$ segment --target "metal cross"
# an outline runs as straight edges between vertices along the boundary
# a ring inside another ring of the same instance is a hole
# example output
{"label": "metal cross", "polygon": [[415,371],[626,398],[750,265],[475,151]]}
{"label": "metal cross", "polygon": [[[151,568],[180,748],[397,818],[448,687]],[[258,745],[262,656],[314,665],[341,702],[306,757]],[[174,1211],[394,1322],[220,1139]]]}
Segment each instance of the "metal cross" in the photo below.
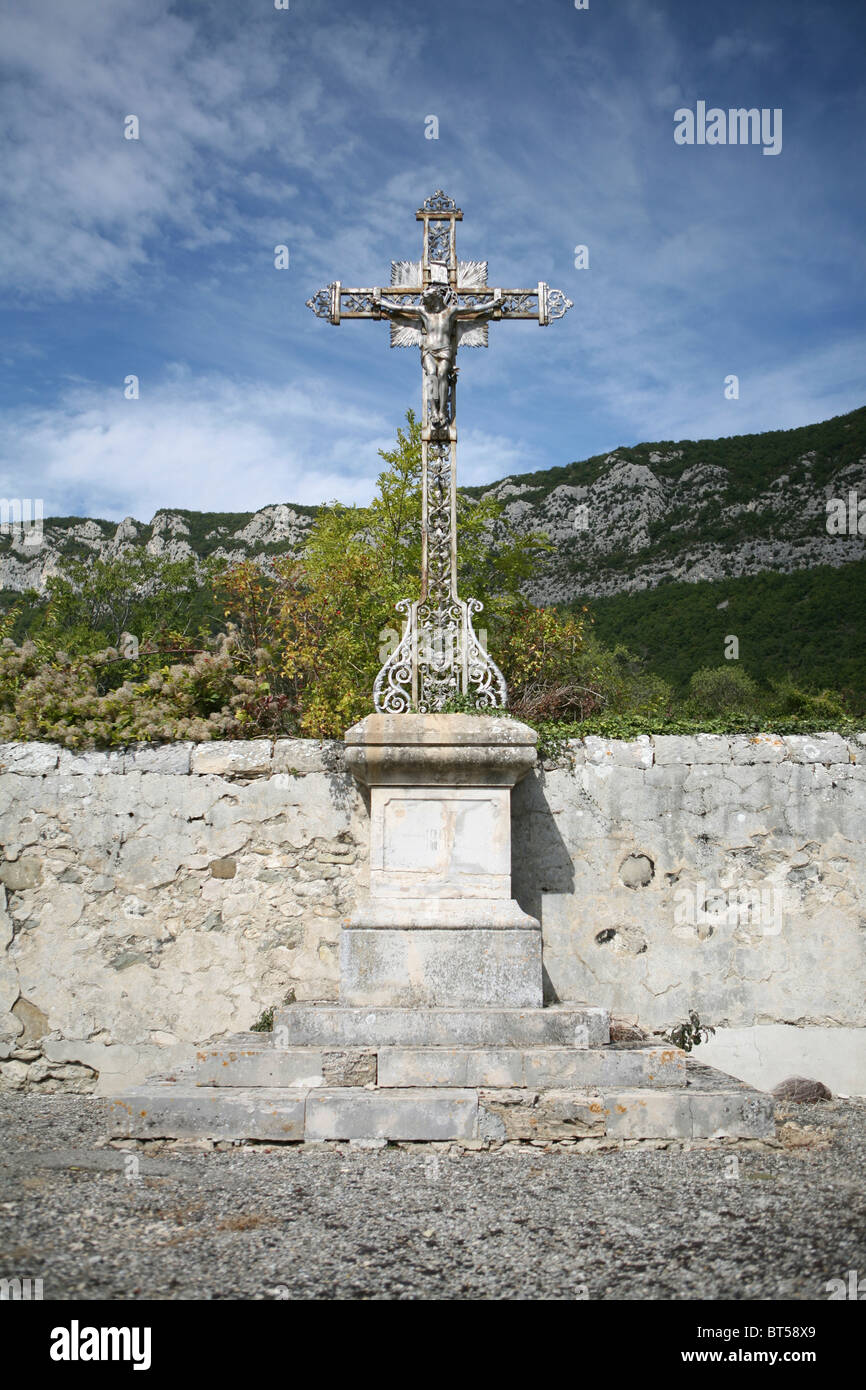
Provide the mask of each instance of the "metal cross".
{"label": "metal cross", "polygon": [[422,561],[420,600],[401,600],[396,608],[406,616],[401,641],[375,679],[374,702],[377,712],[437,711],[456,695],[468,696],[479,709],[506,705],[507,693],[504,678],[475,635],[472,618],[483,606],[475,599],[461,600],[457,594],[456,393],[458,347],[487,347],[489,320],[532,319],[544,326],[564,315],[573,303],[561,292],[540,281],[533,289],[488,288],[486,261],[465,261],[457,259],[456,224],[464,216],[453,200],[438,189],[415,214],[423,224],[421,260],[392,262],[390,288],[345,288],[339,280],[318,291],[306,304],[317,316],[337,325],[344,319],[390,319],[392,347],[419,346],[422,360]]}

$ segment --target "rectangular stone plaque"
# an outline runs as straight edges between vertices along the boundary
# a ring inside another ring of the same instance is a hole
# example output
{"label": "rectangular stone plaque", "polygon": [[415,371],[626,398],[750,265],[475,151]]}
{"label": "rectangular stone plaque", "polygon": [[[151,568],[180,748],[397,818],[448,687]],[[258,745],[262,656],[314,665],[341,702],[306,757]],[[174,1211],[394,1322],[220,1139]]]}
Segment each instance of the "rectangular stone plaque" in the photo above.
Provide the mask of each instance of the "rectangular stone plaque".
{"label": "rectangular stone plaque", "polygon": [[371,894],[390,895],[403,890],[425,895],[456,895],[476,897],[510,897],[510,789],[432,788],[373,788],[371,799]]}

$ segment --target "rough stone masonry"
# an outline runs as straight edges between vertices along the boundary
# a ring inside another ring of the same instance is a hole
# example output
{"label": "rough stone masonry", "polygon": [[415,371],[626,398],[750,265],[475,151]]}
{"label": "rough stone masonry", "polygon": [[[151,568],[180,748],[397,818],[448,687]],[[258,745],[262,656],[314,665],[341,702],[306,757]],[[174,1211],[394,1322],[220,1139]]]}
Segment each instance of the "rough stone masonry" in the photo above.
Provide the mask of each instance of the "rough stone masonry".
{"label": "rough stone masonry", "polygon": [[[342,743],[284,739],[138,748],[124,752],[77,754],[41,743],[0,745],[0,1088],[115,1092],[157,1070],[189,1062],[197,1044],[248,1029],[264,1010],[286,1001],[337,998],[341,924],[368,890],[368,807],[344,764]],[[700,1057],[757,1085],[772,1085],[793,1071],[815,1074],[842,1094],[866,1094],[866,737],[815,736],[657,736],[622,742],[586,737],[524,779],[513,792],[512,872],[514,894],[522,909],[542,922],[547,1000],[595,1000],[651,1032],[681,1021],[692,1007],[720,1031]]]}

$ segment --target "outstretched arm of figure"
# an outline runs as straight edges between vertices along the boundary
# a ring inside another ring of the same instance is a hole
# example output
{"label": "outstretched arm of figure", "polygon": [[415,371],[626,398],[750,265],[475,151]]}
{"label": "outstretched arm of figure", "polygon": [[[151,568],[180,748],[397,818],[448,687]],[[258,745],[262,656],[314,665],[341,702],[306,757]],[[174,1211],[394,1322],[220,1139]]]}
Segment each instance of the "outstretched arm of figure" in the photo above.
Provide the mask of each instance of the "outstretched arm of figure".
{"label": "outstretched arm of figure", "polygon": [[396,316],[418,319],[423,317],[423,312],[422,306],[393,301],[378,296],[374,301],[376,308],[381,312],[389,317]]}
{"label": "outstretched arm of figure", "polygon": [[461,307],[458,314],[461,319],[472,317],[490,316],[505,303],[506,295],[497,295],[479,305]]}

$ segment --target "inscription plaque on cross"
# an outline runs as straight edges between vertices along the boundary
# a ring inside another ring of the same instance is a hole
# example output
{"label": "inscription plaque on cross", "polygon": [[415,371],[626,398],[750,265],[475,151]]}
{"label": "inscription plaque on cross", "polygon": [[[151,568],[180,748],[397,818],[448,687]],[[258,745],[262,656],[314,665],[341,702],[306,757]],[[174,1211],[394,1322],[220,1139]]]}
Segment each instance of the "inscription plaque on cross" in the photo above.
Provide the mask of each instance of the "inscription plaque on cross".
{"label": "inscription plaque on cross", "polygon": [[402,638],[376,678],[373,695],[379,713],[436,712],[456,695],[468,696],[478,709],[505,706],[507,694],[504,678],[474,633],[473,616],[483,608],[478,599],[461,600],[457,592],[456,401],[458,347],[487,347],[489,322],[507,319],[531,319],[544,326],[563,316],[573,303],[561,292],[540,281],[534,288],[504,288],[487,286],[488,262],[457,259],[456,224],[464,215],[451,198],[438,189],[415,214],[423,225],[420,261],[392,261],[390,287],[350,287],[337,280],[320,290],[306,303],[317,316],[337,325],[347,319],[390,319],[392,347],[420,347],[422,366],[422,566],[420,599],[399,601],[396,608],[405,616]]}

